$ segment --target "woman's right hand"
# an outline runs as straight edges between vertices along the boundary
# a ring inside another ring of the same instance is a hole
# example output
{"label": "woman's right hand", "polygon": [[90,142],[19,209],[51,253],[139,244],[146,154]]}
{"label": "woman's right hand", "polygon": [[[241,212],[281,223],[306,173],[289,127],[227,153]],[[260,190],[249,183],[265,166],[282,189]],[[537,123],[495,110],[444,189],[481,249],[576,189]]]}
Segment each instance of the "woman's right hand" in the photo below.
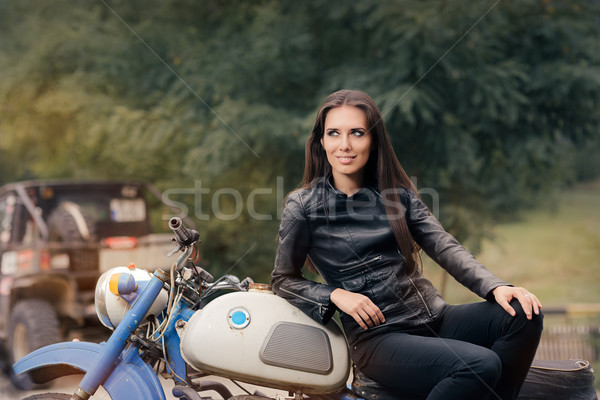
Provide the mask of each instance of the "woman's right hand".
{"label": "woman's right hand", "polygon": [[337,288],[330,294],[330,300],[343,312],[353,317],[356,322],[365,330],[371,327],[379,325],[385,322],[385,319],[381,311],[368,297],[361,294],[352,292]]}

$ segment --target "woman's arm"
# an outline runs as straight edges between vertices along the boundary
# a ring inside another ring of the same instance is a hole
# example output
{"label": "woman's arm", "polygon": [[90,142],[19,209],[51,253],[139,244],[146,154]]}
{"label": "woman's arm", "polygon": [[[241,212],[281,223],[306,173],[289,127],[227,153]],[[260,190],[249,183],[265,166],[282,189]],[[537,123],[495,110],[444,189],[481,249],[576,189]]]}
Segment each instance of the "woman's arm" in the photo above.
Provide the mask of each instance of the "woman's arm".
{"label": "woman's arm", "polygon": [[520,287],[515,287],[501,280],[488,270],[450,234],[445,231],[441,225],[431,214],[423,202],[411,192],[407,191],[407,207],[406,214],[408,226],[415,240],[432,259],[445,269],[459,282],[480,296],[491,301],[495,301],[505,309],[510,315],[515,316],[515,311],[508,303],[513,299],[518,299],[529,320],[532,313],[538,314],[542,304],[536,296],[524,288]]}
{"label": "woman's arm", "polygon": [[307,218],[301,203],[298,192],[290,195],[283,211],[279,232],[279,243],[276,254],[274,266],[271,277],[271,283],[274,293],[284,298],[310,316],[321,323],[327,323],[337,309],[329,298],[335,287],[315,282],[304,278],[301,271],[307,257],[310,247],[310,235]]}
{"label": "woman's arm", "polygon": [[408,226],[415,241],[425,252],[431,258],[459,282],[483,298],[490,300],[494,299],[492,291],[499,286],[513,286],[500,279],[487,269],[449,233],[445,230],[421,200],[413,193],[407,190],[403,199],[406,210],[405,214]]}

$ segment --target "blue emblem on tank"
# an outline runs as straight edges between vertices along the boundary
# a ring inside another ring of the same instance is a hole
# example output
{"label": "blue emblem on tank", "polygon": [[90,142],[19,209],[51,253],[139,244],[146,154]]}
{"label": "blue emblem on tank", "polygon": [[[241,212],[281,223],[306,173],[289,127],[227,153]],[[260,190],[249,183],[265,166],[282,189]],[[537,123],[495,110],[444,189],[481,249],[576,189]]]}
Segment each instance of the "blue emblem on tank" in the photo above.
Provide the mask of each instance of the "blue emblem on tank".
{"label": "blue emblem on tank", "polygon": [[250,322],[250,314],[246,309],[241,307],[236,307],[238,308],[231,309],[228,314],[228,321],[230,326],[235,329],[242,329],[248,326]]}

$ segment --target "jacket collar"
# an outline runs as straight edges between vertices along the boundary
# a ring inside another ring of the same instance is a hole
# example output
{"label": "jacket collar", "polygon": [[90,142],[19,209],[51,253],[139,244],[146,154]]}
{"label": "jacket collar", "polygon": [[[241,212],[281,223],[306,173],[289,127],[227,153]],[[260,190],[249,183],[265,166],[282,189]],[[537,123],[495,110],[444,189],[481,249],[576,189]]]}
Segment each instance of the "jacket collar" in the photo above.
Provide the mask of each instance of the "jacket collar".
{"label": "jacket collar", "polygon": [[330,173],[327,177],[321,178],[321,183],[322,181],[324,187],[332,191],[337,195],[341,196],[345,198],[354,198],[362,193],[368,192],[372,191],[379,195],[380,193],[378,185],[369,185],[361,188],[353,195],[349,197],[345,193],[334,186],[333,181],[333,177]]}

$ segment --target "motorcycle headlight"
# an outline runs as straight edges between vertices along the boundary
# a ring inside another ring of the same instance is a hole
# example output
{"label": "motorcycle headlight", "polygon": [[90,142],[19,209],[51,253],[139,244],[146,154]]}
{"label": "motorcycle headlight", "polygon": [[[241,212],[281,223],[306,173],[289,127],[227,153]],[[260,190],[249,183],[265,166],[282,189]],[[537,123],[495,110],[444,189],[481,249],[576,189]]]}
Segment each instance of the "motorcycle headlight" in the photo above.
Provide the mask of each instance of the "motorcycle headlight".
{"label": "motorcycle headlight", "polygon": [[[116,328],[131,307],[130,302],[123,297],[127,296],[130,299],[135,296],[140,294],[152,277],[148,271],[131,267],[116,267],[108,270],[101,275],[96,285],[95,294],[95,307],[97,315],[103,325],[112,330]],[[162,290],[157,298],[144,318],[160,313],[167,306],[168,296],[166,290]]]}

